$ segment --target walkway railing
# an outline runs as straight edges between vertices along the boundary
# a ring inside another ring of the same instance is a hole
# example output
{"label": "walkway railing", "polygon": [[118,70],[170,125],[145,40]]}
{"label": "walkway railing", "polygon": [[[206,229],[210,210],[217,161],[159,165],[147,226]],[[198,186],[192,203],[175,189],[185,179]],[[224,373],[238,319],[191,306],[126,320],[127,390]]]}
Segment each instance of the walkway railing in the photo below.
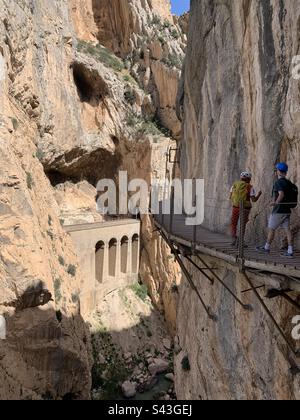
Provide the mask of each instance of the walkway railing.
{"label": "walkway railing", "polygon": [[[244,304],[240,298],[232,291],[216,272],[219,268],[211,267],[201,256],[202,251],[198,251],[201,244],[201,238],[197,237],[199,225],[194,224],[192,236],[190,240],[190,247],[181,244],[176,238],[178,234],[178,225],[174,230],[175,205],[174,198],[174,188],[172,185],[170,195],[170,212],[169,219],[165,225],[165,217],[164,211],[160,218],[161,224],[159,228],[162,236],[169,246],[191,287],[197,295],[202,306],[210,319],[217,322],[217,317],[207,305],[201,295],[193,277],[184,263],[182,257],[187,259],[191,265],[200,271],[204,277],[210,281],[212,286],[215,280],[221,284],[233,297],[238,304],[242,306],[244,310],[253,310],[252,306],[248,304]],[[239,214],[240,218],[239,227],[239,234],[238,245],[236,249],[236,262],[244,279],[250,287],[249,291],[252,291],[258,300],[261,306],[271,320],[276,329],[285,342],[292,354],[297,358],[300,356],[300,351],[295,350],[289,339],[263,300],[253,282],[246,271],[257,273],[261,271],[245,267],[245,241],[246,219],[246,210],[244,206],[244,202],[241,202]],[[295,306],[299,304],[287,295],[287,301]],[[193,197],[193,205],[196,209],[196,191],[194,188]],[[291,206],[295,203],[281,203],[280,205]],[[196,257],[201,263],[197,264],[192,257]],[[297,373],[300,373],[300,368],[297,364]],[[209,241],[213,241],[211,232]],[[281,296],[279,290],[276,296]],[[286,274],[282,273],[283,277]]]}

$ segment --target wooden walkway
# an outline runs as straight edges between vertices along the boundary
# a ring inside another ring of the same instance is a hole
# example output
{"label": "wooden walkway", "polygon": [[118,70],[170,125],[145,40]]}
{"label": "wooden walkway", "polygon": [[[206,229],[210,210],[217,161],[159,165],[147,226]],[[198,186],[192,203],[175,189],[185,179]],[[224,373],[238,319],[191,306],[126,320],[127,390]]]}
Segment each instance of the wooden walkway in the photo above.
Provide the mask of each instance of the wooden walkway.
{"label": "wooden walkway", "polygon": [[[238,260],[238,252],[237,248],[231,245],[231,238],[223,234],[211,232],[201,226],[197,226],[196,233],[196,245],[194,242],[195,235],[193,226],[185,226],[185,215],[173,215],[172,229],[170,234],[170,215],[156,215],[154,218],[156,226],[168,237],[173,241],[188,248],[196,250],[203,254],[210,256],[219,258],[231,264],[237,264]],[[300,285],[300,252],[296,252],[293,259],[282,257],[279,250],[272,251],[270,255],[257,252],[254,246],[249,246],[244,252],[244,264],[245,268],[276,274],[283,275],[290,278]]]}

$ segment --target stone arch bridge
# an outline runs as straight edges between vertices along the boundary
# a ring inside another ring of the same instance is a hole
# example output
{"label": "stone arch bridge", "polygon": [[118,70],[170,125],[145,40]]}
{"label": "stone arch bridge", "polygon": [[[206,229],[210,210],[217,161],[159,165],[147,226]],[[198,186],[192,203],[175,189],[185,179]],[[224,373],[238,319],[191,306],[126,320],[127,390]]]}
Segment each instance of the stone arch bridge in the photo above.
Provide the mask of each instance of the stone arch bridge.
{"label": "stone arch bridge", "polygon": [[86,314],[94,310],[103,297],[118,288],[132,284],[138,281],[140,250],[140,221],[132,219],[125,219],[116,221],[82,224],[65,226],[65,230],[69,233],[74,243],[77,254],[83,275],[83,282],[80,293],[82,306],[82,312]]}

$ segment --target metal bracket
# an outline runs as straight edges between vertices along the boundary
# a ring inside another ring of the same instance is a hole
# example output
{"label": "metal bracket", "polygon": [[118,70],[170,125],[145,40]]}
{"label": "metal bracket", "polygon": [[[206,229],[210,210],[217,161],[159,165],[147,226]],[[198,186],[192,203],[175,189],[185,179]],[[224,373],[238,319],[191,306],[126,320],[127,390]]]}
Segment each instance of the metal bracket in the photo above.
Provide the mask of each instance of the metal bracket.
{"label": "metal bracket", "polygon": [[283,339],[294,356],[299,357],[299,351],[296,351],[277,322],[259,294],[255,287],[253,283],[245,272],[242,273],[248,284],[249,284],[255,295],[261,304],[263,308],[272,321],[276,328],[279,333]]}
{"label": "metal bracket", "polygon": [[177,153],[179,149],[180,148],[171,148],[173,147],[169,148],[168,153],[168,162],[171,164],[176,164],[176,163],[178,164],[181,163],[177,160],[176,159],[174,160],[171,159],[171,153],[174,152],[175,152],[175,157]]}

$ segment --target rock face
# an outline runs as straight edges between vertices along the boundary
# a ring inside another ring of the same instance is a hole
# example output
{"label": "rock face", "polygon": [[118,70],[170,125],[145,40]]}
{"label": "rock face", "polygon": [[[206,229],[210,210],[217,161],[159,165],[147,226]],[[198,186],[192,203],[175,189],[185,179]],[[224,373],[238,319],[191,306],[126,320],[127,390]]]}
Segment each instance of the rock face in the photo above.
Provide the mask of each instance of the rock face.
{"label": "rock face", "polygon": [[63,109],[69,95],[63,88],[63,78],[68,79],[68,64],[62,71],[61,64],[70,52],[70,35],[65,3],[46,13],[48,3],[41,1],[34,4],[28,2],[21,7],[17,2],[1,3],[0,50],[1,63],[0,76],[1,103],[0,108],[0,309],[6,321],[6,339],[0,342],[1,399],[40,398],[54,399],[65,398],[88,398],[91,384],[90,376],[89,335],[80,313],[79,298],[81,275],[70,238],[64,233],[59,220],[59,208],[54,198],[53,192],[40,161],[45,156],[39,144],[49,144],[49,156],[56,153],[54,143],[48,140],[52,138],[70,140],[70,121],[63,111],[59,117],[55,110]]}
{"label": "rock face", "polygon": [[160,1],[152,0],[148,2],[137,0],[114,1],[106,0],[99,2],[89,0],[82,5],[82,0],[71,0],[72,15],[77,34],[80,40],[98,42],[125,60],[125,64],[147,92],[151,94],[158,116],[165,127],[172,131],[175,137],[180,138],[181,125],[176,115],[175,108],[178,81],[183,60],[186,43],[186,35],[177,19],[173,18],[170,12],[170,4],[169,0]]}
{"label": "rock face", "polygon": [[[230,215],[228,192],[232,183],[243,169],[250,168],[254,174],[254,184],[265,193],[262,201],[254,207],[248,235],[250,239],[260,239],[264,231],[272,182],[272,170],[278,159],[287,160],[290,165],[290,177],[299,184],[299,136],[300,132],[299,95],[299,81],[292,77],[292,60],[299,50],[299,26],[300,2],[255,1],[221,2],[206,0],[200,2],[195,0],[191,4],[189,35],[184,77],[178,101],[179,115],[183,110],[184,128],[181,168],[184,178],[199,177],[205,179],[206,212],[205,225],[211,229],[226,231]],[[242,298],[254,306],[254,312],[248,313],[239,308],[223,288],[207,286],[206,280],[190,267],[206,301],[219,318],[217,323],[209,321],[203,312],[197,297],[184,283],[180,288],[177,321],[179,345],[175,373],[176,390],[179,399],[300,399],[299,378],[291,375],[286,348],[252,295],[245,294]],[[292,318],[297,311],[280,299],[266,302],[286,332],[290,336]],[[210,260],[211,265],[219,267],[218,273],[230,287],[238,293],[247,288],[234,268],[217,260]],[[184,370],[183,358],[188,355],[191,370]],[[254,278],[257,284],[262,280]]]}
{"label": "rock face", "polygon": [[163,373],[168,369],[169,365],[169,363],[164,360],[156,358],[155,358],[153,362],[153,363],[150,364],[148,368],[151,375],[156,375],[162,373]]}
{"label": "rock face", "polygon": [[[290,176],[295,182],[299,180],[299,152],[298,143],[300,124],[298,81],[292,77],[292,61],[298,50],[298,39],[297,18],[300,4],[296,1],[286,5],[282,2],[276,3],[271,1],[255,2],[242,1],[237,4],[229,4],[219,5],[214,2],[199,2],[193,1],[190,22],[189,47],[186,60],[184,92],[185,133],[182,148],[182,170],[185,175],[204,178],[206,185],[206,226],[223,230],[229,220],[228,192],[234,180],[238,178],[241,171],[250,168],[254,175],[253,183],[256,187],[263,190],[264,196],[253,212],[252,231],[258,233],[265,224],[266,212],[261,211],[269,201],[273,178],[272,170],[278,159],[287,159],[290,165]],[[200,42],[203,48],[197,49]]]}
{"label": "rock face", "polygon": [[[130,1],[109,1],[95,2],[87,1],[84,6],[80,0],[72,0],[70,6],[78,43],[75,59],[76,78],[77,82],[83,79],[94,86],[93,77],[98,74],[100,91],[103,91],[101,100],[82,98],[80,103],[82,131],[89,139],[92,131],[92,140],[87,140],[88,147],[84,146],[82,141],[67,154],[70,163],[66,163],[66,153],[53,163],[46,163],[51,167],[60,165],[55,174],[61,172],[71,177],[79,171],[91,182],[102,177],[117,179],[118,170],[127,170],[129,178],[142,178],[150,185],[153,180],[164,180],[167,170],[171,173],[173,169],[171,165],[166,166],[168,151],[170,147],[176,148],[176,143],[167,136],[171,133],[178,139],[181,133],[181,124],[175,112],[178,81],[186,44],[186,35],[177,19],[173,19],[170,13],[170,2],[146,2],[138,0]],[[142,218],[141,278],[148,285],[152,298],[158,307],[165,310],[169,327],[175,331],[176,301],[174,294],[170,293],[171,286],[180,278],[178,267],[170,257],[168,249],[155,232],[150,218],[146,216]],[[66,196],[64,192],[64,207],[73,208],[66,201]],[[103,164],[99,167],[95,165],[101,155]],[[81,83],[76,83],[79,90]],[[78,147],[85,149],[79,152]],[[156,263],[164,259],[162,264]]]}
{"label": "rock face", "polygon": [[[150,179],[149,170],[162,176],[168,146],[175,143],[166,134],[180,135],[180,124],[175,112],[176,88],[184,52],[186,37],[178,22],[172,20],[169,1],[98,1],[64,0],[49,9],[49,2],[42,0],[32,2],[0,1],[0,224],[0,313],[6,318],[7,340],[0,340],[0,398],[16,399],[23,398],[89,398],[90,382],[89,335],[82,317],[88,317],[80,291],[82,277],[70,238],[65,234],[61,224],[79,223],[100,220],[93,207],[96,182],[102,178],[116,179],[119,169],[130,168],[131,177],[139,176]],[[151,261],[150,267],[140,274],[147,282],[158,306],[166,308],[169,322],[174,327],[174,299],[166,293],[172,283],[164,282],[168,272],[173,280],[179,272],[156,235],[151,246],[153,226],[147,216],[143,225],[145,238],[142,259]],[[163,254],[165,266],[157,270],[156,260]]]}

